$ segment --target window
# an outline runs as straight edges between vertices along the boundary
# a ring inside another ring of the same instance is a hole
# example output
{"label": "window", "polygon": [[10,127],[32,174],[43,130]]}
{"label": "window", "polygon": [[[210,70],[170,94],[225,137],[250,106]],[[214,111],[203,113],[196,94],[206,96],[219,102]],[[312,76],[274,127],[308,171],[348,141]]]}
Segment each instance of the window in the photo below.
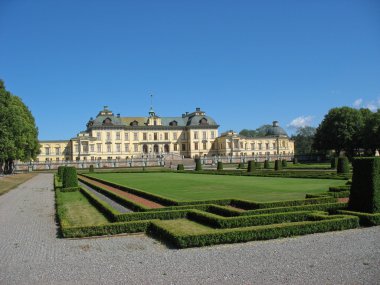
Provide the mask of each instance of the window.
{"label": "window", "polygon": [[160,141],[162,141],[163,137],[161,133],[159,136],[160,137]]}
{"label": "window", "polygon": [[138,134],[136,131],[134,134],[134,141],[138,141]]}
{"label": "window", "polygon": [[208,132],[204,131],[202,133],[202,138],[203,140],[207,139],[207,133]]}
{"label": "window", "polygon": [[144,132],[143,135],[143,140],[146,141],[147,139],[147,133]]}
{"label": "window", "polygon": [[116,140],[120,140],[121,139],[120,136],[120,132],[116,132]]}
{"label": "window", "polygon": [[157,124],[157,120],[154,120],[154,126],[158,125]]}
{"label": "window", "polygon": [[194,132],[194,139],[198,139],[198,132],[196,132],[198,131]]}
{"label": "window", "polygon": [[116,152],[121,152],[121,144],[116,144]]}
{"label": "window", "polygon": [[107,132],[107,141],[110,141],[111,139],[111,133],[109,132]]}
{"label": "window", "polygon": [[234,141],[234,148],[237,148],[235,149],[239,148],[239,144],[238,141]]}
{"label": "window", "polygon": [[79,145],[77,143],[75,146],[75,152],[79,152]]}
{"label": "window", "polygon": [[176,144],[174,144],[174,151],[178,151],[178,145]]}
{"label": "window", "polygon": [[154,141],[157,141],[158,139],[158,133],[154,133]]}
{"label": "window", "polygon": [[240,148],[244,148],[243,142],[240,142]]}
{"label": "window", "polygon": [[215,137],[215,132],[213,131],[211,131],[211,139],[214,139]]}
{"label": "window", "polygon": [[101,132],[97,132],[97,140],[101,140]]}
{"label": "window", "polygon": [[134,144],[134,152],[138,152],[138,144]]}
{"label": "window", "polygon": [[269,147],[269,143],[266,143],[266,148],[268,151]]}
{"label": "window", "polygon": [[169,133],[165,132],[167,133],[164,133],[165,140],[169,140]]}
{"label": "window", "polygon": [[273,145],[273,149],[277,148],[276,147],[276,143],[271,144]]}
{"label": "window", "polygon": [[285,141],[282,141],[282,147],[285,148]]}
{"label": "window", "polygon": [[196,141],[194,144],[194,149],[197,150],[198,150],[198,143]]}
{"label": "window", "polygon": [[60,147],[56,147],[55,149],[55,153],[56,155],[60,155]]}
{"label": "window", "polygon": [[90,151],[93,152],[94,152],[94,145],[92,143],[90,146]]}
{"label": "window", "polygon": [[125,152],[129,152],[129,144],[125,144]]}
{"label": "window", "polygon": [[100,153],[101,153],[102,150],[101,145],[99,142],[97,145],[97,152]]}
{"label": "window", "polygon": [[56,161],[59,161],[61,159],[57,158],[56,157]]}
{"label": "window", "polygon": [[177,132],[173,133],[173,139],[176,140],[177,140],[177,133],[175,133]]}
{"label": "window", "polygon": [[[260,150],[262,150],[262,143],[258,143],[259,149]],[[260,154],[261,154],[261,153],[260,152]]]}
{"label": "window", "polygon": [[125,141],[128,141],[129,139],[129,133],[125,133],[124,136]]}
{"label": "window", "polygon": [[228,148],[232,149],[230,148],[232,148],[232,143],[230,142],[228,142]]}
{"label": "window", "polygon": [[254,150],[255,148],[255,143],[251,143],[251,149]]}
{"label": "window", "polygon": [[182,144],[182,151],[186,151],[186,144]]}
{"label": "window", "polygon": [[207,148],[207,143],[205,143],[207,142],[203,143],[203,150],[206,150]]}
{"label": "window", "polygon": [[182,134],[182,139],[185,140],[186,140],[186,133],[184,131]]}
{"label": "window", "polygon": [[177,121],[172,121],[168,124],[171,126],[177,126],[178,125]]}
{"label": "window", "polygon": [[109,143],[107,146],[107,152],[110,153],[111,151],[111,146]]}

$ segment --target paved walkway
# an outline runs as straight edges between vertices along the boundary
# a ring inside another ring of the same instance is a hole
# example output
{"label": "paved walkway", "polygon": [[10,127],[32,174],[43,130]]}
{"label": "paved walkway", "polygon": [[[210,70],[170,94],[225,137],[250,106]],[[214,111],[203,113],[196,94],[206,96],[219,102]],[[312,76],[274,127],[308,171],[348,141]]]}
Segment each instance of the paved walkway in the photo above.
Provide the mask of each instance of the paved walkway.
{"label": "paved walkway", "polygon": [[0,197],[0,284],[380,284],[380,227],[376,227],[268,241],[179,250],[169,249],[156,241],[143,235],[135,235],[73,240],[56,238],[56,226],[54,220],[54,193],[52,189],[52,174],[40,174],[21,186]]}

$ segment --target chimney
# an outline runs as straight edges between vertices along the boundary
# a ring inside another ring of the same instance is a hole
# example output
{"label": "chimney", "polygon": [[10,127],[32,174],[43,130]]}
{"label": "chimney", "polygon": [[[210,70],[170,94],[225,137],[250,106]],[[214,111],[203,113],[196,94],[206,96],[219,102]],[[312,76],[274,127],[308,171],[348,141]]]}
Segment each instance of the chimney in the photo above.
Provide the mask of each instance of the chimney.
{"label": "chimney", "polygon": [[198,106],[196,109],[197,113],[198,112],[201,110]]}

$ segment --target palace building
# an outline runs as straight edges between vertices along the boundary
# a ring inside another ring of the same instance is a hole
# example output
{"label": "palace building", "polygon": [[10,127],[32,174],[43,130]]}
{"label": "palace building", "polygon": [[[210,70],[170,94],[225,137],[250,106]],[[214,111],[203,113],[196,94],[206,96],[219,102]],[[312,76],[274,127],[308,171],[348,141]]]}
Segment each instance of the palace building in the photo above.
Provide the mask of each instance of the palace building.
{"label": "palace building", "polygon": [[90,118],[86,126],[86,130],[81,132],[75,137],[68,140],[40,141],[41,150],[37,160],[38,162],[85,161],[124,160],[136,157],[164,157],[168,155],[193,158],[197,157],[226,156],[254,156],[277,155],[292,156],[294,152],[294,142],[290,140],[285,131],[275,121],[264,137],[258,138],[249,138],[241,136],[231,131],[218,135],[219,124],[198,107],[194,112],[187,112],[178,117],[159,117],[151,107],[148,117],[123,117],[118,114],[114,114],[106,105],[95,118]]}

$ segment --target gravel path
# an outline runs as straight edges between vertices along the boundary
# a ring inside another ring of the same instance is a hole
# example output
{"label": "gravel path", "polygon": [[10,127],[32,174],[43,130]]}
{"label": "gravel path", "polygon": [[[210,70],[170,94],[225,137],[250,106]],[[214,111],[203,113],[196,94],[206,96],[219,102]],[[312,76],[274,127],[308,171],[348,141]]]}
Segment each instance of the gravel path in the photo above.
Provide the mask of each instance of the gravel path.
{"label": "gravel path", "polygon": [[133,211],[121,205],[103,194],[97,191],[91,187],[87,185],[82,182],[79,182],[79,185],[90,191],[92,193],[99,198],[121,213],[122,213],[132,212]]}
{"label": "gravel path", "polygon": [[0,284],[380,284],[380,227],[360,229],[267,241],[180,250],[169,249],[156,241],[143,235],[135,235],[73,240],[56,238],[56,226],[54,222],[54,193],[52,189],[52,174],[40,174],[17,188],[0,197]]}

